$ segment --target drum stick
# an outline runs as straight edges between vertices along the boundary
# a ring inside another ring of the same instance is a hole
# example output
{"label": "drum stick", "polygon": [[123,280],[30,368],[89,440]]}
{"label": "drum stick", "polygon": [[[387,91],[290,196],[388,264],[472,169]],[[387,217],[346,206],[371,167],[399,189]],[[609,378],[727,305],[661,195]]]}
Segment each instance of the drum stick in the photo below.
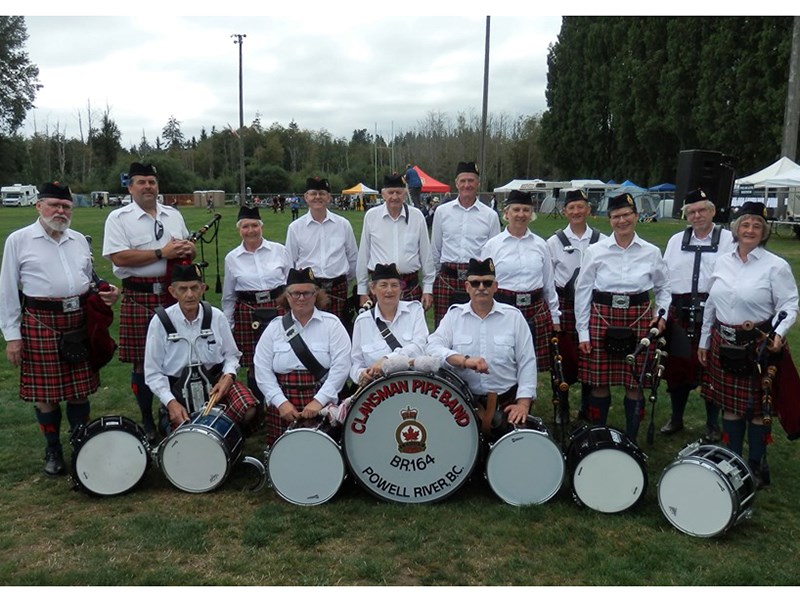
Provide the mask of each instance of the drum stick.
{"label": "drum stick", "polygon": [[216,403],[218,398],[218,396],[216,393],[211,395],[209,401],[206,406],[203,412],[203,416],[207,416],[210,412],[213,407]]}

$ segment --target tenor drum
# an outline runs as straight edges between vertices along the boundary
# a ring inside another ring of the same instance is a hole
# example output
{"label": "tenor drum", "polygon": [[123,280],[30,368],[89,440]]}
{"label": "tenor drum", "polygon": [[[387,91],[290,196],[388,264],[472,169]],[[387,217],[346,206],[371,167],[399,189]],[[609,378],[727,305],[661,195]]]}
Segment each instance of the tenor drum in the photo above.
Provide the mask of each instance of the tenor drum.
{"label": "tenor drum", "polygon": [[70,440],[73,447],[72,466],[72,478],[87,493],[100,496],[110,496],[124,493],[135,487],[142,479],[150,463],[150,447],[144,430],[132,420],[122,416],[104,416],[76,429]]}
{"label": "tenor drum", "polygon": [[328,501],[338,492],[346,474],[344,461],[339,443],[341,436],[341,428],[332,426],[325,417],[314,420],[296,422],[277,439],[270,449],[267,461],[267,469],[273,488],[285,500],[297,505],[317,505]]}
{"label": "tenor drum", "polygon": [[567,464],[571,477],[574,498],[577,503],[604,513],[614,513],[623,511],[633,506],[642,498],[647,486],[646,456],[626,434],[615,429],[601,426],[583,426],[571,434],[567,455]]}
{"label": "tenor drum", "polygon": [[401,503],[424,503],[438,501],[454,493],[467,482],[477,461],[480,447],[479,427],[472,403],[472,397],[466,384],[454,375],[446,376],[404,370],[372,382],[354,397],[344,424],[343,445],[347,465],[358,483],[380,499]]}
{"label": "tenor drum", "polygon": [[206,417],[200,412],[192,413],[190,420],[179,426],[161,443],[158,453],[159,463],[164,474],[174,486],[186,492],[199,493],[210,491],[218,487],[225,481],[234,465],[241,456],[244,439],[239,427],[218,408],[214,408]]}
{"label": "tenor drum", "polygon": [[673,526],[686,534],[699,537],[711,537],[720,535],[752,514],[752,505],[757,487],[752,473],[747,463],[735,453],[724,447],[713,445],[701,445],[696,442],[684,448],[677,457],[663,472],[658,483],[658,497],[661,510]]}

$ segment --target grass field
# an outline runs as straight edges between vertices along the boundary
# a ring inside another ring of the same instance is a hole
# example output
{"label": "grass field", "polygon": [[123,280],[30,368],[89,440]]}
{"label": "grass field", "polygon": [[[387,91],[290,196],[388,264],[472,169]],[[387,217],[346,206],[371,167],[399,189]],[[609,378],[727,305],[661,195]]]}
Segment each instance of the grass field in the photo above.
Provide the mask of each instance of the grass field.
{"label": "grass field", "polygon": [[[0,585],[434,585],[447,586],[500,585],[541,586],[572,585],[798,585],[800,581],[800,519],[798,515],[800,446],[788,442],[777,424],[769,453],[773,484],[756,495],[754,516],[717,539],[700,539],[677,532],[660,512],[656,486],[659,476],[684,445],[700,437],[705,414],[695,393],[687,411],[687,429],[670,439],[657,434],[654,446],[643,444],[648,415],[639,438],[648,457],[649,485],[642,502],[632,510],[610,516],[579,507],[571,498],[568,485],[548,504],[521,508],[504,505],[489,489],[480,466],[466,486],[441,503],[416,506],[379,502],[348,478],[339,494],[328,504],[306,509],[284,502],[269,488],[255,494],[244,490],[252,481],[248,470],[238,469],[221,489],[201,496],[179,492],[152,464],[139,488],[124,496],[96,499],[71,489],[66,478],[49,479],[42,474],[43,440],[35,423],[31,406],[18,400],[18,373],[3,359],[0,365],[0,549]],[[129,387],[130,369],[115,359],[102,372],[102,388],[92,399],[92,416],[123,415],[139,420]],[[105,210],[76,209],[72,228],[93,236],[98,273],[112,281],[110,263],[100,257]],[[33,208],[0,209],[0,239],[36,218]],[[800,270],[800,242],[784,229],[768,246]],[[638,234],[663,248],[668,238],[683,226],[676,221],[638,225]],[[234,226],[236,207],[222,208],[219,262],[239,240]],[[553,429],[549,379],[541,374],[534,413]],[[265,236],[283,243],[290,215],[264,212]],[[205,246],[211,302],[218,305],[213,244]],[[190,231],[198,229],[211,218],[204,209],[182,208]],[[540,215],[531,228],[545,237],[564,225],[564,221]],[[662,384],[656,409],[656,425],[661,426],[669,414],[669,399]],[[608,424],[623,428],[625,419],[617,389]],[[245,452],[261,458],[263,442],[248,438]],[[347,213],[359,238],[363,213]],[[608,233],[608,220],[599,218],[592,224]],[[800,342],[796,326],[788,339],[798,349]],[[63,439],[68,459],[71,451],[64,432]]]}

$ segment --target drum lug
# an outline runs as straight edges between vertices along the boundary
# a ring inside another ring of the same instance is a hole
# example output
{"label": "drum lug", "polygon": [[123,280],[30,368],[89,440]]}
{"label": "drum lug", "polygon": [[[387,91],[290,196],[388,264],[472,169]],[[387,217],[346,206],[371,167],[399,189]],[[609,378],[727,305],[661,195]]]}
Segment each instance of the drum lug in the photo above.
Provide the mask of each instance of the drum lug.
{"label": "drum lug", "polygon": [[677,457],[682,458],[693,453],[700,447],[701,443],[700,441],[696,441],[689,444],[679,451]]}
{"label": "drum lug", "polygon": [[252,456],[247,455],[243,457],[242,462],[245,464],[255,467],[260,477],[260,481],[248,489],[248,491],[257,492],[263,489],[267,482],[267,472],[264,463]]}

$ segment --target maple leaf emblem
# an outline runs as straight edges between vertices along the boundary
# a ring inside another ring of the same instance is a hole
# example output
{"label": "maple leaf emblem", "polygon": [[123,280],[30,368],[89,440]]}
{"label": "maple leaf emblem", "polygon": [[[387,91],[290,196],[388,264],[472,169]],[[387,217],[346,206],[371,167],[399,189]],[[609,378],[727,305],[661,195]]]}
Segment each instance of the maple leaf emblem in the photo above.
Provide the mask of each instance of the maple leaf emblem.
{"label": "maple leaf emblem", "polygon": [[402,433],[404,440],[409,441],[417,440],[419,437],[419,431],[410,426]]}

